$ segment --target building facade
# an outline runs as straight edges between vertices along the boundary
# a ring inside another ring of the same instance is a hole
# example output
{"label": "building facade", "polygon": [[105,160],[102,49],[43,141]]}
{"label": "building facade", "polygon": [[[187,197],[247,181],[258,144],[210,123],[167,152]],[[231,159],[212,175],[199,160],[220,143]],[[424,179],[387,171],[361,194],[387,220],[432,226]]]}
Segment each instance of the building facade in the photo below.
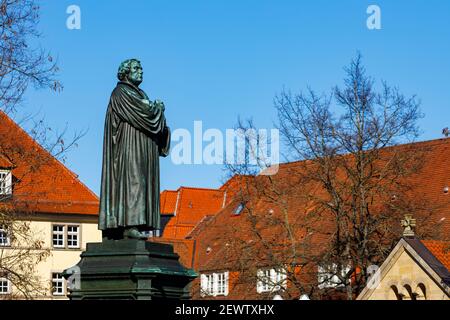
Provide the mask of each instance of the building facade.
{"label": "building facade", "polygon": [[62,271],[73,266],[79,261],[79,257],[88,242],[101,242],[101,232],[97,229],[98,217],[98,197],[81,182],[78,177],[42,147],[18,125],[4,113],[0,113],[0,248],[3,270],[0,270],[0,299],[23,298],[54,299],[66,299],[67,285],[61,275]]}
{"label": "building facade", "polygon": [[[236,184],[233,191],[234,196],[227,199],[226,205],[214,213],[196,217],[197,224],[177,240],[176,250],[180,255],[184,264],[198,272],[201,276],[193,283],[192,292],[194,299],[272,299],[278,295],[286,299],[297,299],[307,296],[317,299],[334,299],[347,298],[345,288],[339,284],[340,275],[349,272],[345,265],[319,264],[320,254],[326,248],[333,229],[332,221],[325,216],[321,217],[314,216],[315,208],[308,206],[305,195],[321,195],[321,190],[316,185],[296,179],[308,162],[301,161],[292,163],[281,164],[277,175],[270,178],[277,189],[271,194],[268,189],[252,183],[252,178],[247,177],[244,184]],[[388,200],[405,203],[405,211],[398,212],[387,227],[393,235],[400,234],[401,227],[397,217],[412,211],[415,217],[421,221],[420,236],[425,235],[425,239],[449,240],[450,228],[450,160],[446,155],[450,154],[450,139],[438,139],[390,148],[386,152],[396,152],[402,148],[422,154],[422,165],[419,170],[408,178],[408,189],[404,193],[392,194]],[[350,282],[360,273],[357,269],[351,276]],[[172,241],[163,234],[162,241]],[[385,259],[380,257],[378,265],[382,264]],[[189,203],[190,199],[186,197],[184,202]],[[197,205],[193,201],[193,209]]]}
{"label": "building facade", "polygon": [[359,296],[357,300],[450,300],[450,242],[428,240],[428,241],[421,240],[414,237],[404,237],[399,242],[377,272],[373,276]]}

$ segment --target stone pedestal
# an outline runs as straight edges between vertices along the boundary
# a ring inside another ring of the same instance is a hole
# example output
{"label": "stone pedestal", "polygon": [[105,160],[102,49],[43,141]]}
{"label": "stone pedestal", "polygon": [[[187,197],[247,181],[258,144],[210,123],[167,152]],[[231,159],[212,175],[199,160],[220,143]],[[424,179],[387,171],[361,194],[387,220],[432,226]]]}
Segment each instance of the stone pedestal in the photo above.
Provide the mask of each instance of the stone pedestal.
{"label": "stone pedestal", "polygon": [[64,271],[64,277],[69,280],[71,289],[69,296],[71,300],[116,299],[148,300],[152,299],[190,299],[189,284],[197,276],[195,272],[182,266],[179,262],[179,256],[174,252],[172,245],[136,240],[125,239],[123,240],[105,240],[101,243],[89,243],[85,252],[81,253],[81,260],[77,265]]}

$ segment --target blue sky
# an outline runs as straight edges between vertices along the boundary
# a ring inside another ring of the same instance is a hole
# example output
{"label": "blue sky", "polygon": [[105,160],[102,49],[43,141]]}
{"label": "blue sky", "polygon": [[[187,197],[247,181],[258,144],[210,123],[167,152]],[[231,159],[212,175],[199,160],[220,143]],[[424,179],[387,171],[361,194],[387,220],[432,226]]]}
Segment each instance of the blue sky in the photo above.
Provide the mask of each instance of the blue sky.
{"label": "blue sky", "polygon": [[[64,90],[60,93],[29,90],[25,106],[29,112],[39,110],[53,128],[63,129],[67,123],[71,131],[90,129],[77,148],[68,154],[67,164],[94,192],[99,193],[104,117],[110,94],[116,83],[115,75],[120,61],[134,56],[141,60],[144,68],[144,81],[141,86],[152,99],[159,98],[165,102],[168,121],[172,129],[185,128],[193,132],[194,120],[202,120],[204,128],[232,129],[239,115],[243,118],[253,117],[259,127],[272,128],[275,117],[273,106],[274,95],[284,87],[297,91],[310,86],[320,92],[330,90],[334,85],[342,83],[343,67],[360,51],[369,74],[399,87],[403,93],[420,97],[425,118],[419,123],[423,131],[421,140],[439,138],[442,128],[450,125],[450,2],[442,0],[379,1],[349,0],[268,1],[262,0],[211,0],[207,1],[143,0],[114,1],[106,0],[41,0],[42,14],[40,28],[43,35],[40,43],[59,59]],[[161,161],[161,189],[175,189],[180,186],[219,187],[224,176],[220,165],[173,165],[168,157]],[[367,6],[374,3],[381,8],[382,30],[370,30],[366,28]],[[67,30],[66,25],[66,8],[73,3],[81,8],[81,30]]]}

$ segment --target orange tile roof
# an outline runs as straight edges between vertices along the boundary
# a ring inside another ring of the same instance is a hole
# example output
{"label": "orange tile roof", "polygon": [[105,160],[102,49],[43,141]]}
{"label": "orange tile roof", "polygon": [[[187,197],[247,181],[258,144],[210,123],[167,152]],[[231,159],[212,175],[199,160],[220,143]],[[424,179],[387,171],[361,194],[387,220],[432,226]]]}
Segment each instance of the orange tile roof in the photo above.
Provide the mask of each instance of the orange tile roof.
{"label": "orange tile roof", "polygon": [[13,167],[13,165],[11,161],[4,155],[0,154],[0,168],[8,168],[8,169]]}
{"label": "orange tile roof", "polygon": [[12,172],[15,182],[13,188],[13,197],[8,203],[15,208],[21,210],[28,210],[34,212],[98,215],[99,198],[86,186],[78,179],[77,175],[72,172],[40,145],[18,125],[4,113],[0,111],[0,154],[7,155],[14,165]]}
{"label": "orange tile roof", "polygon": [[169,190],[165,190],[161,192],[160,201],[160,210],[161,214],[174,214],[175,211],[178,194],[178,192],[177,191]]}
{"label": "orange tile roof", "polygon": [[449,241],[427,240],[422,240],[422,242],[433,255],[450,271],[450,243]]}
{"label": "orange tile roof", "polygon": [[225,198],[225,192],[221,190],[213,189],[196,188],[186,187],[180,187],[177,192],[178,193],[177,197],[176,206],[174,211],[175,215],[167,224],[163,233],[163,238],[170,238],[181,239],[186,237],[198,222],[202,220],[204,216],[214,214],[220,210],[223,207]]}
{"label": "orange tile roof", "polygon": [[195,238],[200,235],[200,234],[204,228],[208,225],[209,222],[213,220],[214,216],[215,215],[207,215],[201,219],[199,222],[186,236],[187,239],[190,239]]}
{"label": "orange tile roof", "polygon": [[175,216],[169,221],[164,230],[163,235],[164,239],[181,239],[191,236],[191,233],[197,224],[202,221],[205,217],[212,216],[218,212],[232,201],[235,196],[241,192],[245,187],[245,182],[254,177],[246,176],[234,176],[226,182],[218,189],[212,189],[188,187],[180,187],[177,191],[169,190],[164,190],[161,194],[161,214],[174,214]]}
{"label": "orange tile roof", "polygon": [[[450,193],[444,191],[446,187],[450,187],[450,139],[438,139],[430,141],[421,142],[389,148],[387,152],[396,148],[410,147],[425,150],[423,157],[423,166],[419,172],[408,178],[412,188],[405,195],[404,200],[415,199],[432,206],[433,215],[429,215],[417,206],[417,211],[413,211],[418,221],[418,232],[431,229],[442,234],[444,238],[449,237],[450,233]],[[234,250],[225,243],[223,239],[237,235],[242,242],[254,241],[249,235],[251,226],[248,222],[244,222],[242,216],[234,216],[233,212],[240,201],[230,202],[227,198],[227,205],[224,209],[208,218],[200,220],[197,226],[187,236],[197,242],[194,265],[196,269],[211,270],[224,268],[226,262],[231,266],[232,257],[225,258]],[[290,217],[296,224],[301,225],[304,218],[308,217],[308,204],[303,203],[298,195],[306,189],[317,195],[321,190],[313,185],[307,187],[295,178],[295,172],[308,164],[304,161],[290,163],[281,164],[279,172],[272,177],[276,183],[286,186],[283,190],[287,197],[288,212]],[[253,206],[255,212],[261,216],[259,220],[264,219],[270,214],[277,215],[277,208],[273,207],[262,198],[256,199],[250,196],[249,205]],[[319,243],[325,243],[324,235],[327,231],[327,221],[318,219],[315,229],[324,231],[321,236],[317,231],[313,241],[315,246],[320,248]],[[266,230],[262,230],[263,236],[282,242],[282,239],[277,239],[279,225],[275,224]],[[441,253],[438,259],[449,259]],[[400,226],[392,226],[397,229],[401,235]],[[448,265],[448,260],[444,260],[443,264]],[[304,237],[299,231],[298,237]],[[239,190],[245,189],[240,186]],[[316,232],[313,228],[312,233]],[[263,250],[259,253],[263,254]]]}
{"label": "orange tile roof", "polygon": [[154,237],[156,238],[150,238],[149,241],[153,242],[170,244],[174,246],[174,250],[180,257],[180,261],[182,265],[188,268],[193,268],[193,261],[192,259],[195,248],[195,241],[188,239],[169,239]]}

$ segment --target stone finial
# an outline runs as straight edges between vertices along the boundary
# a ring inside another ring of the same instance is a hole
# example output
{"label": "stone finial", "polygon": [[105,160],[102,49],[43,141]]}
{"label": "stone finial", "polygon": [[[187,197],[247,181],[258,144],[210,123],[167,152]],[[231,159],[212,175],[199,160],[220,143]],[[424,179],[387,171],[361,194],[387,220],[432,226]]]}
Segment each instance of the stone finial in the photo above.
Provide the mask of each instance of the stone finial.
{"label": "stone finial", "polygon": [[401,225],[404,229],[403,234],[404,237],[413,237],[415,236],[414,229],[416,226],[416,219],[414,219],[412,214],[406,214],[405,217],[405,219],[401,220]]}

